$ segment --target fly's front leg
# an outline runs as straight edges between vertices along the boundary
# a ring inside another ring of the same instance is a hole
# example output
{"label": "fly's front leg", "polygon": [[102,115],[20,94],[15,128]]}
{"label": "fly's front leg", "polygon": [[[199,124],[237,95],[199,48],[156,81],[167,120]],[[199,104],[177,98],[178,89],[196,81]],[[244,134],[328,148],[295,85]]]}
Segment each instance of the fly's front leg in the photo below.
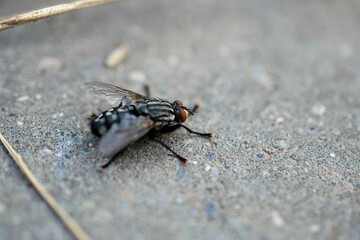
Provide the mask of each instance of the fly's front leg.
{"label": "fly's front leg", "polygon": [[195,131],[191,129],[184,125],[180,124],[179,128],[180,127],[183,127],[185,129],[190,133],[197,134],[197,135],[210,138],[210,139],[214,137],[214,133],[203,133]]}
{"label": "fly's front leg", "polygon": [[[214,133],[201,133],[193,130],[184,125],[180,124],[181,125],[178,127],[183,127],[185,129],[189,132],[195,134],[206,137],[209,137],[210,139],[214,137]],[[199,109],[200,108],[200,104],[195,104],[191,110],[192,114],[196,113]]]}
{"label": "fly's front leg", "polygon": [[172,125],[163,127],[160,131],[161,133],[165,133],[174,131],[181,127],[182,127],[188,131],[190,133],[197,134],[197,135],[210,138],[210,139],[214,137],[214,134],[212,133],[203,133],[195,131],[191,129],[184,125],[180,124],[175,124],[177,125]]}
{"label": "fly's front leg", "polygon": [[174,125],[168,125],[161,128],[160,132],[162,133],[166,133],[171,132],[177,130],[180,126],[181,128],[181,124],[176,124]]}
{"label": "fly's front leg", "polygon": [[199,109],[200,108],[200,104],[195,104],[192,109],[191,108],[192,113],[196,113]]}

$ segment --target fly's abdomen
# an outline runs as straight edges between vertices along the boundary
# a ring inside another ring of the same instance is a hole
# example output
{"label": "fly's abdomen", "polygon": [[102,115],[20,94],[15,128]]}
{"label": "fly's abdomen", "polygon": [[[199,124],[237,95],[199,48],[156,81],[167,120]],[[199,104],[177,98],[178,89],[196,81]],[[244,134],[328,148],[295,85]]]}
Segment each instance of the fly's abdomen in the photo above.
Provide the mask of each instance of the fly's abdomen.
{"label": "fly's abdomen", "polygon": [[129,111],[119,108],[116,109],[111,109],[102,113],[94,119],[92,120],[91,125],[91,131],[96,135],[101,136],[105,134],[111,127],[114,123],[120,123],[121,121],[122,115]]}

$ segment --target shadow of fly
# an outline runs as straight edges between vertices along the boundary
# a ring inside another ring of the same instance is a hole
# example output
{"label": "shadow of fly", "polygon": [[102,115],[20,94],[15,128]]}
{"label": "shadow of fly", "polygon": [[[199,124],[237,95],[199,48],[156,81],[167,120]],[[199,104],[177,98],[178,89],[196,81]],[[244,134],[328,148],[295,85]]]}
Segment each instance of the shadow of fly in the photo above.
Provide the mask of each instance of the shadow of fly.
{"label": "shadow of fly", "polygon": [[91,131],[96,135],[100,137],[99,148],[102,153],[111,160],[101,167],[106,168],[114,159],[117,153],[121,152],[130,144],[144,136],[149,135],[150,139],[160,144],[170,151],[176,157],[185,164],[188,160],[178,154],[157,137],[162,133],[171,132],[181,127],[185,129],[189,132],[204,137],[211,138],[215,135],[212,133],[203,133],[194,131],[183,124],[189,115],[193,115],[199,107],[196,105],[191,109],[184,106],[181,101],[177,100],[171,103],[167,100],[156,98],[151,98],[148,86],[145,86],[146,96],[110,84],[97,82],[85,83],[82,88],[95,95],[105,96],[113,108],[103,112],[97,116],[93,116],[91,120]]}

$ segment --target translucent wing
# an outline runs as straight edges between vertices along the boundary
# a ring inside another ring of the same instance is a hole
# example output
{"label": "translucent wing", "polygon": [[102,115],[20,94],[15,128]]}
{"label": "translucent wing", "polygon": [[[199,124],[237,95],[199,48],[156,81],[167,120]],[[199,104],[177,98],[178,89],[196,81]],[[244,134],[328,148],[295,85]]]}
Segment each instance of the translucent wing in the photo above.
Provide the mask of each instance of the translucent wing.
{"label": "translucent wing", "polygon": [[141,116],[137,117],[131,114],[126,114],[119,124],[113,124],[109,131],[102,137],[99,144],[99,148],[101,152],[108,157],[111,158],[117,153],[123,150],[128,145],[142,137],[147,133],[154,127],[156,126],[156,122],[155,122],[148,117]]}
{"label": "translucent wing", "polygon": [[115,86],[110,84],[98,82],[88,82],[83,85],[82,88],[83,89],[95,95],[99,96],[105,96],[110,104],[115,107],[120,105],[122,106],[126,106],[131,104],[135,104],[135,103],[144,101],[149,99],[144,96],[135,92]]}

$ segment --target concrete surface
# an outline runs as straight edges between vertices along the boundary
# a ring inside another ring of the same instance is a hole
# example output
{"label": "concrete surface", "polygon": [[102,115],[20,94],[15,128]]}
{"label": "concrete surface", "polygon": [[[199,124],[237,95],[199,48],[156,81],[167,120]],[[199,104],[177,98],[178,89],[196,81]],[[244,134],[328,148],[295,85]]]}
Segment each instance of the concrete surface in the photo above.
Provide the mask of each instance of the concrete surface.
{"label": "concrete surface", "polygon": [[[23,157],[35,174],[53,194],[58,201],[84,228],[95,239],[360,239],[360,233],[360,44],[360,1],[265,1],[143,1],[122,1],[122,2],[79,11],[0,32],[0,131]],[[79,88],[85,81],[103,81],[141,92],[143,82],[150,83],[153,95],[173,100],[180,99],[186,104],[201,103],[201,112],[188,120],[187,125],[195,129],[216,132],[216,137],[211,141],[190,135],[182,129],[162,138],[192,162],[184,167],[161,146],[145,138],[132,145],[105,172],[99,172],[96,167],[105,160],[96,148],[98,139],[90,133],[86,119],[90,113],[108,108],[106,100],[88,95]],[[4,149],[0,146],[0,239],[72,239],[70,234],[28,183]],[[0,1],[0,16],[56,4],[61,1]],[[130,45],[130,55],[123,64],[114,70],[105,69],[104,62],[106,56],[121,41]]]}

